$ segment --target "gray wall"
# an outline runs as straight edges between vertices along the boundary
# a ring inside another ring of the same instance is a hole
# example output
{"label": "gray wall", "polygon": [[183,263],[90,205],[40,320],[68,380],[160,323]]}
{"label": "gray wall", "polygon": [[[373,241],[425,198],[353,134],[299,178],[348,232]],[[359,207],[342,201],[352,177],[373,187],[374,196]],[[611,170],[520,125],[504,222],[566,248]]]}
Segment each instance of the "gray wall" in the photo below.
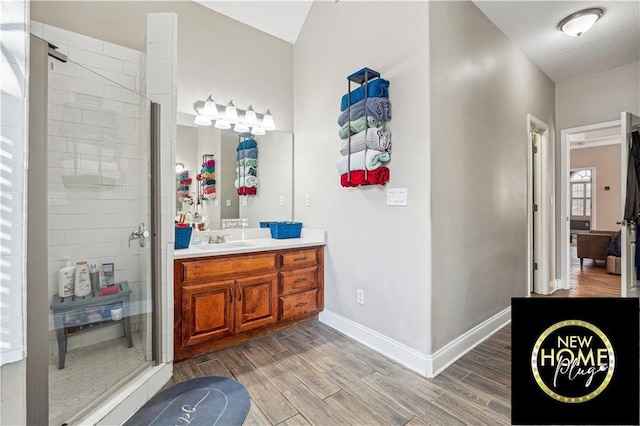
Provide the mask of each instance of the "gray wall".
{"label": "gray wall", "polygon": [[[93,1],[31,1],[31,19],[92,37],[140,50],[145,51],[146,14],[152,12],[175,12],[178,16],[178,112],[195,113],[193,103],[212,94],[216,103],[225,104],[232,99],[237,107],[245,109],[251,104],[257,112],[264,113],[268,108],[272,112],[279,130],[292,131],[293,104],[292,79],[293,67],[292,62],[293,48],[291,44],[236,21],[191,1],[119,1],[115,2]],[[148,64],[149,68],[164,64]]]}
{"label": "gray wall", "polygon": [[[295,137],[294,162],[294,220],[302,222],[304,226],[327,230],[328,242],[325,258],[325,309],[423,353],[429,353],[430,267],[429,153],[428,74],[428,2],[393,2],[368,2],[364,8],[361,2],[314,2],[294,49]],[[347,76],[365,66],[380,72],[390,83],[389,91],[393,119],[386,124],[393,136],[393,150],[389,164],[391,179],[387,187],[408,187],[408,207],[386,207],[386,189],[381,186],[342,188],[334,164],[339,157],[340,143],[337,121],[341,97],[347,90]],[[365,305],[356,304],[357,288],[365,291]],[[367,29],[380,35],[363,39]],[[310,194],[311,206],[305,206],[305,196]]]}
{"label": "gray wall", "polygon": [[527,255],[526,116],[532,114],[550,126],[552,138],[554,131],[554,83],[535,66],[470,2],[432,2],[430,9],[430,25],[432,180],[433,269],[432,274],[432,350],[436,351],[451,341],[509,306],[511,297],[526,296]]}

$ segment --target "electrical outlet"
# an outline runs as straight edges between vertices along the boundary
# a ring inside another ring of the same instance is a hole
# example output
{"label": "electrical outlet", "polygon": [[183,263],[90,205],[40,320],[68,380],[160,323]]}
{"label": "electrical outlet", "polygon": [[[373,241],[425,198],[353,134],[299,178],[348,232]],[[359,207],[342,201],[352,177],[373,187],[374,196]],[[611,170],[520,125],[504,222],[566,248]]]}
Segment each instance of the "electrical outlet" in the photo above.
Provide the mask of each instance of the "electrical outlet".
{"label": "electrical outlet", "polygon": [[232,203],[230,199],[227,199],[226,202],[226,207],[231,207]]}
{"label": "electrical outlet", "polygon": [[360,289],[357,289],[357,303],[359,304],[363,304],[364,306],[364,290]]}
{"label": "electrical outlet", "polygon": [[279,198],[279,204],[281,207],[284,206],[284,197],[282,194]]}
{"label": "electrical outlet", "polygon": [[305,198],[305,205],[307,206],[311,206],[311,198],[310,194],[307,194]]}
{"label": "electrical outlet", "polygon": [[242,198],[242,206],[246,207],[248,203],[247,196],[240,197]]}

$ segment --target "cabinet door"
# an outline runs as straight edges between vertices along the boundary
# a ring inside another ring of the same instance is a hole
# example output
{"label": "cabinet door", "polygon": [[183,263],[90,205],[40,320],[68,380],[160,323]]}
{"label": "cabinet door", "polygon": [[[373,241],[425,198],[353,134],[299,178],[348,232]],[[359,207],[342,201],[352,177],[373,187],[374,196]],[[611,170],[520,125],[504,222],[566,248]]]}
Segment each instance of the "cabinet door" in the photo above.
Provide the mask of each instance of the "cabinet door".
{"label": "cabinet door", "polygon": [[277,322],[277,286],[278,284],[277,273],[241,279],[236,279],[236,332],[242,332]]}
{"label": "cabinet door", "polygon": [[182,308],[183,326],[182,346],[190,346],[233,334],[233,307],[233,284],[234,280],[228,280],[202,284],[182,286]]}

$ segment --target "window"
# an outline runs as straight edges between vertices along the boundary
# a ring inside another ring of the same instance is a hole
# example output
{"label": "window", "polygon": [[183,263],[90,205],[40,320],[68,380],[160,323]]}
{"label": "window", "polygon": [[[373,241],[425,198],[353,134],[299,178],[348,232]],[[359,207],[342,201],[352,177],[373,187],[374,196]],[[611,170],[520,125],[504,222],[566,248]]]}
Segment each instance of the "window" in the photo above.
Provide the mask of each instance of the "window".
{"label": "window", "polygon": [[589,168],[583,170],[579,170],[571,173],[570,181],[571,191],[571,217],[591,217],[591,198],[592,176],[592,172]]}

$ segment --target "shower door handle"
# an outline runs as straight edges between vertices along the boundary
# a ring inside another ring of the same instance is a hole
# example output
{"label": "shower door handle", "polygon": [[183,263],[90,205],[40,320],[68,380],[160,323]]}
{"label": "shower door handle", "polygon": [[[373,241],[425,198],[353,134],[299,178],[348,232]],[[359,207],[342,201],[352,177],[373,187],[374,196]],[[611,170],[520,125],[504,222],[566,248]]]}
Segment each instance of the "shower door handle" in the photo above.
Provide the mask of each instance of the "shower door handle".
{"label": "shower door handle", "polygon": [[137,239],[141,247],[146,247],[146,241],[150,234],[148,230],[145,229],[144,223],[141,223],[138,229],[133,231],[130,235],[128,241],[129,249],[131,246],[131,241]]}

